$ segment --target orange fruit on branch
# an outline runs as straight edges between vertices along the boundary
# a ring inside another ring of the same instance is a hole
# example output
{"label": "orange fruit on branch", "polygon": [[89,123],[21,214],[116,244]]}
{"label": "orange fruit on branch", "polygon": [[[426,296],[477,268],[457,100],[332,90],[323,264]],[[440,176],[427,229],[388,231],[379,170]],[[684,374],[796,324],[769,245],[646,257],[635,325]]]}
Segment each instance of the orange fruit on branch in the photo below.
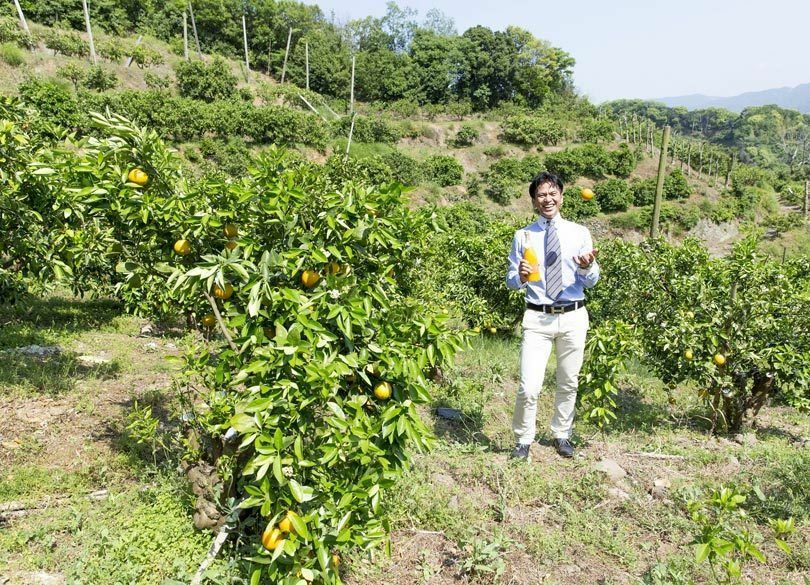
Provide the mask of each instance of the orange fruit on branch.
{"label": "orange fruit on branch", "polygon": [[262,535],[262,544],[267,550],[274,551],[281,539],[282,533],[280,529],[269,524]]}
{"label": "orange fruit on branch", "polygon": [[238,227],[234,224],[229,223],[225,225],[223,230],[224,234],[227,238],[235,238],[238,233]]}
{"label": "orange fruit on branch", "polygon": [[233,287],[230,283],[226,283],[224,288],[220,287],[221,286],[215,284],[213,289],[213,293],[216,298],[220,299],[225,300],[229,299],[232,295],[234,291]]}
{"label": "orange fruit on branch", "polygon": [[301,283],[307,288],[312,288],[318,283],[320,279],[320,275],[316,272],[312,270],[305,270],[301,275]]}
{"label": "orange fruit on branch", "polygon": [[216,324],[216,317],[212,314],[206,314],[202,319],[202,323],[205,327],[209,328],[213,328]]}
{"label": "orange fruit on branch", "polygon": [[149,180],[148,174],[139,168],[134,168],[129,171],[127,176],[127,180],[140,186],[144,186]]}
{"label": "orange fruit on branch", "polygon": [[392,391],[391,385],[387,381],[383,381],[376,385],[373,392],[376,398],[380,400],[386,400],[390,398]]}
{"label": "orange fruit on branch", "polygon": [[721,353],[716,353],[713,357],[713,361],[717,366],[721,366],[725,364],[726,362],[726,357]]}
{"label": "orange fruit on branch", "polygon": [[184,256],[188,254],[191,250],[190,242],[185,239],[178,239],[174,244],[173,248],[175,252],[179,255]]}

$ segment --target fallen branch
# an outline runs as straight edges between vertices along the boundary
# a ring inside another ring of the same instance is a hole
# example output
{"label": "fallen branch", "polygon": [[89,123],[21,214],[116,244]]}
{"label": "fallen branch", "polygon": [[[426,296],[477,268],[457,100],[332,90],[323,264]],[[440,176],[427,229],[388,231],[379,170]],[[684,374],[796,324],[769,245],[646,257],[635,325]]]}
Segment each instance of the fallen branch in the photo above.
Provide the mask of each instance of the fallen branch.
{"label": "fallen branch", "polygon": [[220,529],[217,535],[207,553],[205,558],[199,567],[191,582],[191,585],[201,585],[203,575],[216,558],[220,550],[229,536],[232,526],[224,524]]}
{"label": "fallen branch", "polygon": [[628,456],[633,457],[641,457],[653,459],[666,460],[683,460],[687,458],[679,455],[674,455],[655,453],[638,452],[636,453],[627,453]]}

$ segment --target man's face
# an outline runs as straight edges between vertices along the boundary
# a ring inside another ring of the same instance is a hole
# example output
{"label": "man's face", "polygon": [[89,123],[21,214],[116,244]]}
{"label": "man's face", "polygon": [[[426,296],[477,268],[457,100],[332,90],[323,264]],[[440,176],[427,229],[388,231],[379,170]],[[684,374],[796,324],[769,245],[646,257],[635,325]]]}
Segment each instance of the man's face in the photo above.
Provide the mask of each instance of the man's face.
{"label": "man's face", "polygon": [[533,205],[536,211],[540,213],[545,219],[551,219],[558,214],[563,201],[563,196],[555,184],[550,182],[546,182],[537,187],[533,201]]}

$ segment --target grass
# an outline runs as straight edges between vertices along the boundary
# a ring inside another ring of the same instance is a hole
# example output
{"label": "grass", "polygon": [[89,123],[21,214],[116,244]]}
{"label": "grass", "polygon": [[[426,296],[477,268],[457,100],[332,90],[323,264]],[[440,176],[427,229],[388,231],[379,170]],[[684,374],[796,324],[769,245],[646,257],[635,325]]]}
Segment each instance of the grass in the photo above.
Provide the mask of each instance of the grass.
{"label": "grass", "polygon": [[[768,564],[749,563],[745,573],[750,582],[795,583],[810,570],[808,452],[796,442],[810,433],[807,417],[785,407],[769,408],[753,444],[740,445],[726,437],[708,438],[703,407],[694,388],[682,387],[670,393],[640,364],[633,362],[620,382],[617,423],[605,431],[578,420],[575,437],[578,458],[560,460],[547,443],[554,380],[553,359],[539,403],[538,444],[532,445],[533,464],[511,462],[511,416],[519,369],[519,340],[513,336],[478,336],[433,389],[434,401],[423,413],[437,436],[436,449],[416,456],[412,467],[383,500],[396,560],[358,552],[346,561],[346,578],[355,583],[438,583],[461,579],[474,583],[542,582],[557,583],[711,583],[708,565],[695,563],[692,541],[698,532],[685,507],[690,500],[722,485],[731,485],[747,496],[743,525],[757,535]],[[6,520],[0,533],[0,573],[22,582],[34,571],[55,573],[74,583],[155,583],[188,582],[210,543],[211,536],[194,530],[190,514],[193,505],[185,480],[174,471],[173,455],[162,451],[157,458],[125,428],[148,406],[163,438],[178,407],[167,391],[170,369],[160,355],[167,341],[155,337],[159,350],[144,350],[147,340],[136,338],[140,323],[108,301],[74,299],[65,294],[0,310],[0,347],[6,349],[27,344],[59,345],[67,351],[49,360],[4,361],[0,381],[0,408],[36,410],[55,405],[78,421],[89,421],[89,432],[51,418],[47,435],[14,425],[0,436],[0,503],[21,502],[32,510]],[[799,529],[789,537],[790,557],[774,547],[768,519],[793,517]],[[616,497],[613,484],[594,466],[602,458],[614,459],[629,473],[620,487],[628,497]],[[245,568],[224,557],[210,570],[214,583],[246,578]],[[74,363],[79,352],[109,351],[112,367],[83,370]],[[661,477],[672,483],[665,497],[650,497],[652,482]],[[434,415],[438,405],[457,409],[461,419],[448,421]],[[94,501],[86,496],[99,488],[108,490],[108,498]],[[19,443],[14,451],[5,450],[10,440]],[[654,459],[644,453],[671,457]]]}

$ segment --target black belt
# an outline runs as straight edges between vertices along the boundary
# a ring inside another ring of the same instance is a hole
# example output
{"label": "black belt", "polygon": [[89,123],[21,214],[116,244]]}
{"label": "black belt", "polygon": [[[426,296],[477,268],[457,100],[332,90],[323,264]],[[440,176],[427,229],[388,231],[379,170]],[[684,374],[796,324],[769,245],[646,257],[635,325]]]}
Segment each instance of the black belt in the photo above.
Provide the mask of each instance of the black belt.
{"label": "black belt", "polygon": [[550,314],[561,314],[576,310],[585,306],[585,300],[578,300],[566,305],[540,305],[527,302],[525,308]]}

